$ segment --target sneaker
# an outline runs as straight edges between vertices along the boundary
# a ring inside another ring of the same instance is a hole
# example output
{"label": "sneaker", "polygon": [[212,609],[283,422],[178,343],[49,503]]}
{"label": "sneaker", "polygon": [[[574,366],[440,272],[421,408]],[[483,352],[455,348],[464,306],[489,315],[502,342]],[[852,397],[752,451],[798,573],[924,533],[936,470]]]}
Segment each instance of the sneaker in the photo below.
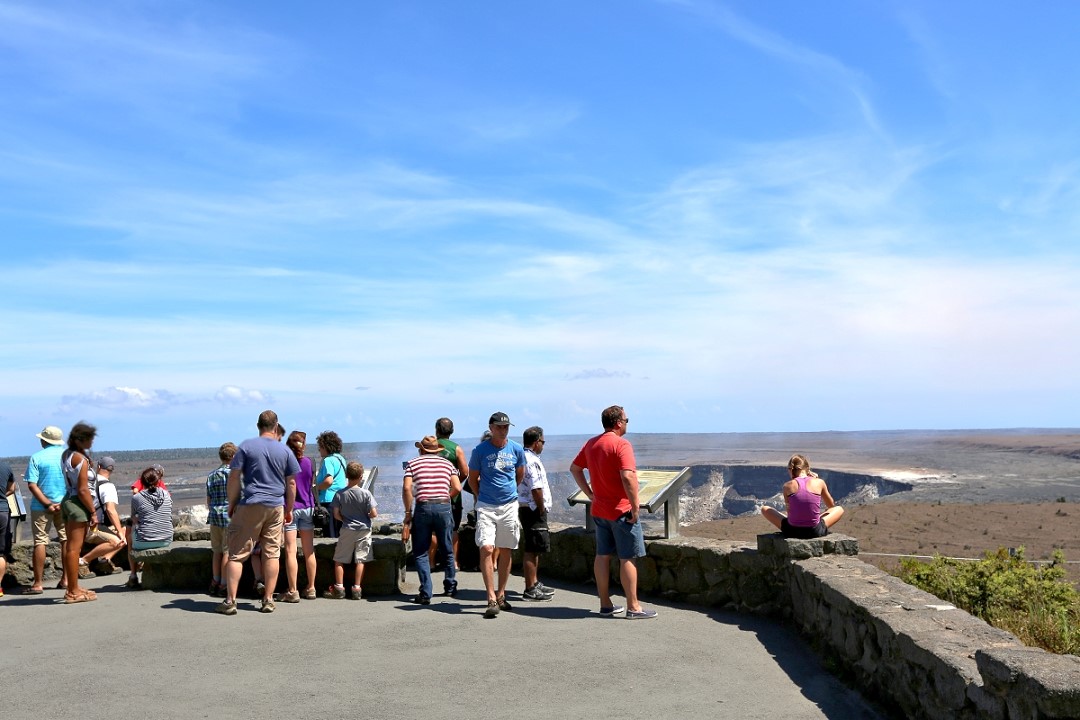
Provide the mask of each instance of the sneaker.
{"label": "sneaker", "polygon": [[452,587],[448,587],[444,588],[444,595],[452,598],[456,598],[458,593],[458,588],[456,582]]}
{"label": "sneaker", "polygon": [[95,577],[95,573],[90,569],[88,564],[82,561],[80,561],[78,569],[78,577],[81,579],[87,579],[93,577]]}
{"label": "sneaker", "polygon": [[97,562],[97,572],[106,575],[110,575],[121,571],[121,569],[116,566],[109,559],[99,559]]}
{"label": "sneaker", "polygon": [[654,610],[642,608],[640,611],[627,611],[625,615],[626,619],[652,619],[657,617],[658,613]]}
{"label": "sneaker", "polygon": [[425,606],[430,604],[430,598],[425,595],[419,594],[412,598],[410,602],[414,604],[425,605]]}
{"label": "sneaker", "polygon": [[362,600],[362,587],[353,585],[351,589],[350,596],[352,600]]}
{"label": "sneaker", "polygon": [[317,598],[317,594],[316,589],[312,588],[310,589],[306,589],[302,592],[301,597],[307,600],[313,600]]}
{"label": "sneaker", "polygon": [[522,599],[528,601],[535,602],[550,601],[552,596],[544,594],[539,584],[525,590],[522,595]]}
{"label": "sneaker", "polygon": [[272,613],[276,608],[274,601],[265,599],[261,602],[260,612],[265,613]]}
{"label": "sneaker", "polygon": [[489,601],[486,609],[484,613],[484,618],[491,619],[497,617],[500,611],[500,607],[497,601]]}
{"label": "sneaker", "polygon": [[235,615],[237,611],[235,602],[224,601],[216,607],[215,612],[225,615]]}
{"label": "sneaker", "polygon": [[498,596],[496,601],[500,611],[505,611],[509,612],[512,611],[512,608],[505,598],[505,594],[501,596]]}
{"label": "sneaker", "polygon": [[537,590],[545,595],[550,598],[555,594],[555,590],[545,585],[540,581],[538,580],[535,586]]}
{"label": "sneaker", "polygon": [[140,580],[137,576],[130,576],[125,585],[126,588],[131,589],[141,589],[142,587]]}
{"label": "sneaker", "polygon": [[207,593],[212,597],[217,597],[221,589],[221,585],[215,581],[212,581],[208,589]]}
{"label": "sneaker", "polygon": [[263,581],[259,580],[254,583],[254,593],[256,597],[263,597],[265,593],[265,584]]}
{"label": "sneaker", "polygon": [[615,605],[616,606],[602,607],[600,608],[599,615],[603,617],[612,617],[623,612],[625,608],[621,606]]}
{"label": "sneaker", "polygon": [[299,591],[289,591],[279,597],[280,601],[286,603],[292,604],[299,603],[301,599]]}
{"label": "sneaker", "polygon": [[346,595],[344,587],[340,585],[331,585],[328,590],[323,593],[323,597],[329,599],[344,599]]}

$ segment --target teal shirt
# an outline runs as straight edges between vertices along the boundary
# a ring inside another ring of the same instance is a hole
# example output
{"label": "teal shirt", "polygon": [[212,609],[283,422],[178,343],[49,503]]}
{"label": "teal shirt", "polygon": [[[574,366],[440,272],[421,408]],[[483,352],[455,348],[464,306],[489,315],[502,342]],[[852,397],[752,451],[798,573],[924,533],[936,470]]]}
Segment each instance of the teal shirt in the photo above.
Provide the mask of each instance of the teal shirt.
{"label": "teal shirt", "polygon": [[[55,503],[61,502],[66,495],[66,483],[63,473],[61,462],[61,458],[65,449],[61,444],[44,448],[31,456],[25,477],[28,484],[37,484],[39,488],[46,497]],[[32,496],[31,510],[42,511],[46,509],[39,501],[36,496]]]}

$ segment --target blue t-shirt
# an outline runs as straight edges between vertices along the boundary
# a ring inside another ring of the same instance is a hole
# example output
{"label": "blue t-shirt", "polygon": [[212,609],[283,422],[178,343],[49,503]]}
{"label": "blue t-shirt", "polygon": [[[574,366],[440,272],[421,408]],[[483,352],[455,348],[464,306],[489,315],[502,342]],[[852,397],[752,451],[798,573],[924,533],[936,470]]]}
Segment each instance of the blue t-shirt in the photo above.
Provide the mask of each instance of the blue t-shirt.
{"label": "blue t-shirt", "polygon": [[372,510],[377,509],[377,503],[373,495],[368,491],[358,486],[349,487],[335,494],[332,503],[334,507],[340,510],[343,527],[355,530],[370,528],[371,520],[370,514]]}
{"label": "blue t-shirt", "polygon": [[260,504],[270,507],[284,507],[285,478],[296,475],[299,471],[299,465],[293,452],[275,439],[260,436],[243,441],[240,445],[230,465],[231,469],[242,469],[242,485],[240,505]]}
{"label": "blue t-shirt", "polygon": [[[63,445],[55,445],[42,449],[30,457],[25,479],[28,484],[32,483],[37,484],[42,493],[54,503],[60,503],[66,495],[66,483],[62,469],[61,458],[65,450]],[[31,502],[31,509],[41,511],[45,508],[34,495]]]}
{"label": "blue t-shirt", "polygon": [[488,440],[473,448],[469,463],[470,472],[476,470],[480,472],[478,501],[498,505],[502,505],[512,502],[517,502],[517,478],[516,469],[520,467],[524,468],[527,464],[524,447],[512,440],[508,440],[506,446],[499,449]]}

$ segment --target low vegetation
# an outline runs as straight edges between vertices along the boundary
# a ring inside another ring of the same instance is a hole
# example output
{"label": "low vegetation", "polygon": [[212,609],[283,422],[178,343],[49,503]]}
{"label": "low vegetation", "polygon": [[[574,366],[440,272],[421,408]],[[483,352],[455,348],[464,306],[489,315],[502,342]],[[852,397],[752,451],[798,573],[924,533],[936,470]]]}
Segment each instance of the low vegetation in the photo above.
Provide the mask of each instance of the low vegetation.
{"label": "low vegetation", "polygon": [[1023,547],[1012,554],[1003,547],[994,552],[988,552],[980,561],[959,561],[938,556],[929,562],[904,559],[897,574],[901,579],[963,609],[996,627],[1012,633],[1026,644],[1061,654],[1080,654],[1080,592],[1065,579],[1064,554],[1055,550],[1051,563],[1040,566],[1025,560]]}

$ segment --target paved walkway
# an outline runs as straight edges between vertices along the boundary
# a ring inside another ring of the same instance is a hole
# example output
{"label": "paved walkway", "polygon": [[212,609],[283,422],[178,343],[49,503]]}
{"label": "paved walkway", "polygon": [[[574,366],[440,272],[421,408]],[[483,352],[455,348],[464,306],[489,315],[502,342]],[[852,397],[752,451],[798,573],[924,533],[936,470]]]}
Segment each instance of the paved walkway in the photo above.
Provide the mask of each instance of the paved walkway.
{"label": "paved walkway", "polygon": [[479,573],[462,573],[458,599],[436,597],[428,607],[410,606],[407,596],[360,601],[319,600],[279,606],[275,614],[259,614],[253,601],[241,600],[236,617],[212,613],[217,601],[201,594],[123,591],[124,574],[87,581],[100,594],[97,602],[64,606],[60,590],[37,596],[8,595],[0,601],[5,674],[3,717],[141,719],[196,718],[327,718],[354,717],[414,719],[649,718],[660,720],[707,717],[808,719],[813,718],[880,718],[863,700],[824,671],[812,651],[780,625],[753,617],[652,602],[661,617],[641,622],[596,616],[598,603],[590,587],[554,584],[558,592],[550,603],[514,602],[522,587],[521,577],[511,578],[513,611],[490,621],[482,618],[485,602]]}

